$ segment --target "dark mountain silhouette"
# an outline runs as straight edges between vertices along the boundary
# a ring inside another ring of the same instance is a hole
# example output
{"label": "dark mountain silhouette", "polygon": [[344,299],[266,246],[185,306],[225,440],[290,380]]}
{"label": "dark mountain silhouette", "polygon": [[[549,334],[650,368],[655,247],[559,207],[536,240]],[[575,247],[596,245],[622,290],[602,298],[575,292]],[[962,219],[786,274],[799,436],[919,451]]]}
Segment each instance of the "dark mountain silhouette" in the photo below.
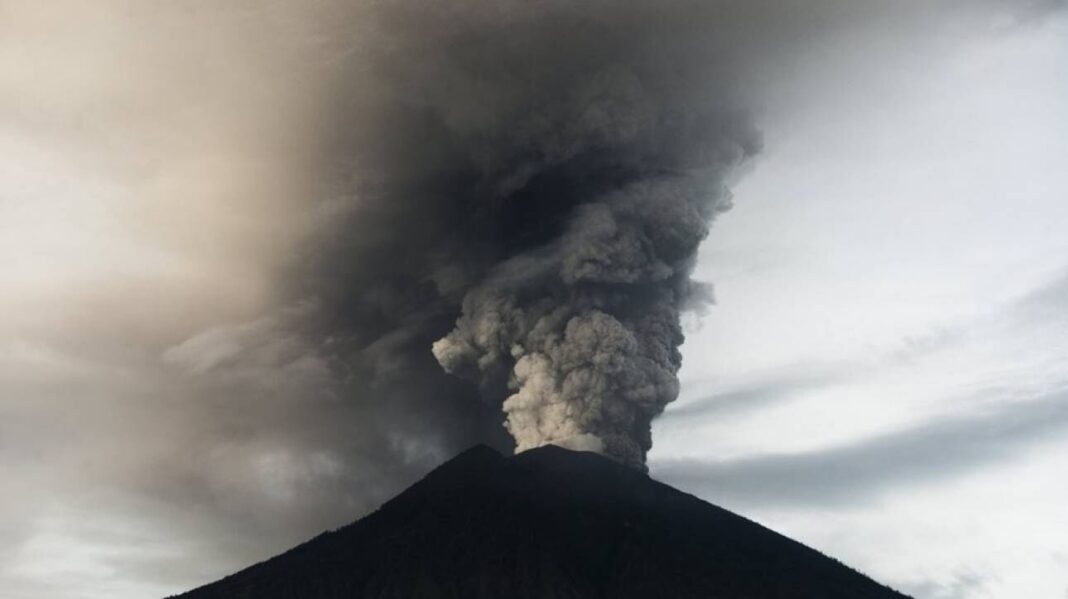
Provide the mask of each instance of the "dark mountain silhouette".
{"label": "dark mountain silhouette", "polygon": [[795,541],[600,456],[548,446],[507,458],[482,445],[466,451],[437,469],[372,514],[344,528],[324,534],[281,555],[178,597],[185,599],[491,599],[667,598],[676,599],[901,599],[906,597]]}

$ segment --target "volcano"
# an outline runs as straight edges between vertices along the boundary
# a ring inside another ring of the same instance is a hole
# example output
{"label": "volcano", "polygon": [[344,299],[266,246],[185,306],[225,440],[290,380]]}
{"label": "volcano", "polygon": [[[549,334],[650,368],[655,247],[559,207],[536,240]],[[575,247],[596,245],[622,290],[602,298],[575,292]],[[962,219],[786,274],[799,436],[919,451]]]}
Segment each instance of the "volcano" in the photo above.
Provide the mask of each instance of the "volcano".
{"label": "volcano", "polygon": [[644,474],[596,454],[547,446],[506,458],[486,446],[476,446],[444,464],[373,513],[345,527],[321,535],[289,551],[213,583],[177,596],[183,599],[594,599],[660,598],[690,599],[902,599],[906,597],[814,550],[737,515],[658,482]]}

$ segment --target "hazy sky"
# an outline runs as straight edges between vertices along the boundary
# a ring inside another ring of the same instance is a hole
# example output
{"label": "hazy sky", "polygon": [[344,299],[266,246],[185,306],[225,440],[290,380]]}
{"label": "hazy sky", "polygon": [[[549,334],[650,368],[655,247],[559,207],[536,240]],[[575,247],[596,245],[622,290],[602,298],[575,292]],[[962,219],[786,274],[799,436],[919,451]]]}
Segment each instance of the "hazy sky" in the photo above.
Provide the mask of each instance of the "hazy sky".
{"label": "hazy sky", "polygon": [[[417,402],[380,410],[349,400],[318,340],[302,333],[317,305],[292,301],[279,284],[337,208],[322,184],[324,102],[338,83],[323,74],[322,56],[342,56],[323,16],[279,3],[169,4],[0,1],[0,370],[0,586],[12,599],[163,596],[214,579],[371,510],[469,438],[450,415]],[[701,253],[695,277],[715,283],[717,305],[687,317],[682,396],[654,426],[652,475],[797,538],[917,598],[1063,598],[1068,592],[1068,481],[1068,248],[1068,20],[1049,3],[1022,12],[979,0],[897,11],[848,10],[828,1],[812,14],[834,23],[782,52],[761,49],[747,65],[765,150],[734,186],[735,207],[718,219]]]}

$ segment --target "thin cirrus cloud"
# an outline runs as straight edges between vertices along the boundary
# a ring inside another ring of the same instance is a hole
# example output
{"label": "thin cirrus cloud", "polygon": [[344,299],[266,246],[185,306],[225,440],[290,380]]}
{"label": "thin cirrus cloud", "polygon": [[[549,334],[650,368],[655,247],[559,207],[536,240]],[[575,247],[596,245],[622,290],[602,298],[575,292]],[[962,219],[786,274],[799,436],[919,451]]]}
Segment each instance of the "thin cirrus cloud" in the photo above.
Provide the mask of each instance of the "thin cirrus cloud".
{"label": "thin cirrus cloud", "polygon": [[656,461],[652,467],[654,476],[671,484],[697,492],[715,502],[746,508],[770,506],[826,506],[870,501],[881,494],[906,492],[912,487],[946,480],[996,461],[1016,458],[1032,446],[1064,434],[1068,424],[1068,391],[1067,387],[1046,396],[1008,402],[975,414],[956,415],[843,446],[794,454],[757,456],[719,462],[689,459]]}
{"label": "thin cirrus cloud", "polygon": [[727,419],[768,408],[874,376],[882,370],[904,369],[905,374],[931,360],[938,369],[945,354],[963,353],[972,357],[969,346],[996,340],[993,356],[977,355],[1009,362],[1018,348],[1037,344],[1040,359],[1023,360],[1021,367],[1009,370],[992,380],[982,380],[983,365],[973,366],[969,390],[962,396],[936,398],[942,412],[913,420],[893,430],[811,450],[741,456],[726,460],[666,457],[653,462],[653,474],[670,483],[700,492],[706,497],[738,506],[808,506],[868,502],[882,494],[903,492],[911,487],[944,481],[994,462],[1024,456],[1032,445],[1064,436],[1068,421],[1068,379],[1058,378],[1066,373],[1046,367],[1047,361],[1063,359],[1063,335],[1068,326],[1068,277],[1063,272],[1041,287],[1022,295],[989,317],[940,330],[929,342],[911,342],[877,361],[799,368],[786,374],[752,380],[723,392],[692,400],[665,415],[662,426],[698,426],[703,419]]}

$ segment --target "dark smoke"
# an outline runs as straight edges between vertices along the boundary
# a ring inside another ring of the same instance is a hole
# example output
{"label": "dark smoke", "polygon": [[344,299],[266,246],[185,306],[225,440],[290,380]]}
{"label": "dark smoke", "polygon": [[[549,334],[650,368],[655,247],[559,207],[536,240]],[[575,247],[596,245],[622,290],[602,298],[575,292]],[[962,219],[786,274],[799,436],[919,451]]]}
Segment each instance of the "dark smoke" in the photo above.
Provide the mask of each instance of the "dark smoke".
{"label": "dark smoke", "polygon": [[[678,393],[680,310],[704,292],[688,280],[694,253],[716,214],[730,206],[730,179],[761,147],[748,112],[798,84],[791,68],[818,59],[823,38],[863,29],[876,47],[903,49],[918,40],[940,40],[945,32],[989,29],[997,14],[1031,14],[1042,1],[948,0],[943,3],[854,2],[784,2],[767,0],[538,2],[459,0],[450,3],[394,2],[334,10],[314,47],[314,69],[330,81],[319,114],[326,201],[320,206],[322,230],[310,247],[311,266],[300,264],[299,299],[314,298],[320,307],[320,331],[347,366],[354,396],[430,428],[441,431],[444,453],[486,438],[503,448],[511,443],[499,428],[503,419],[520,450],[549,442],[602,451],[639,466],[651,445],[649,424]],[[868,63],[859,51],[844,62]]]}
{"label": "dark smoke", "polygon": [[475,384],[490,408],[483,416],[505,424],[521,450],[549,443],[598,450],[640,467],[651,444],[649,423],[678,394],[680,311],[704,292],[688,279],[696,250],[715,214],[729,207],[728,177],[759,149],[759,138],[729,94],[728,74],[714,61],[720,36],[709,36],[708,12],[660,9],[644,3],[459,3],[444,7],[393,5],[362,16],[375,36],[350,51],[355,70],[336,91],[329,113],[349,116],[328,123],[335,193],[329,206],[331,240],[316,249],[317,269],[310,283],[323,308],[324,326],[360,371],[354,379],[374,381],[363,393],[412,398],[425,395],[463,411],[477,391],[443,371]]}

